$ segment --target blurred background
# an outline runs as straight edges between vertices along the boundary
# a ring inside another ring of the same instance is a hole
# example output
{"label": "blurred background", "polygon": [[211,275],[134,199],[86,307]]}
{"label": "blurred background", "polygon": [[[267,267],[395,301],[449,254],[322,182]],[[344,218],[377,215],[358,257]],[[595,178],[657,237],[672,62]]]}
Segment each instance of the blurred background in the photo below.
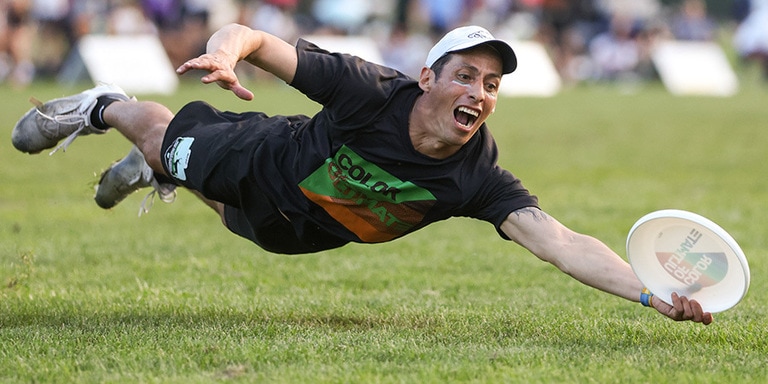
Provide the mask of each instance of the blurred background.
{"label": "blurred background", "polygon": [[[90,0],[0,0],[0,82],[22,89],[35,81],[74,82],[89,78],[77,44],[87,35],[152,35],[157,37],[173,67],[203,52],[209,34],[226,23],[237,22],[272,33],[293,44],[302,35],[364,37],[361,44],[370,44],[385,64],[416,77],[430,47],[445,32],[459,25],[475,24],[484,26],[497,37],[511,42],[533,42],[542,48],[564,87],[587,83],[613,83],[640,84],[660,81],[658,68],[653,59],[654,50],[661,41],[683,41],[704,42],[718,47],[724,54],[730,67],[739,74],[747,71],[768,84],[768,0],[375,0]],[[266,81],[267,76],[252,68],[241,66],[237,68],[244,80]]]}

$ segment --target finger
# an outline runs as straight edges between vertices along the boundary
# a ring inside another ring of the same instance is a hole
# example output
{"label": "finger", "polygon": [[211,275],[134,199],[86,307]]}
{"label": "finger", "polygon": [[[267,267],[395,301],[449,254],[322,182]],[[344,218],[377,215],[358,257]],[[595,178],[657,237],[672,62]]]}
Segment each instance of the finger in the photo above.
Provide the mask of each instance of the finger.
{"label": "finger", "polygon": [[210,72],[228,67],[221,58],[214,55],[204,54],[197,57],[192,58],[183,63],[182,65],[177,68],[177,72],[184,72],[188,71],[192,69],[200,69],[207,70]]}
{"label": "finger", "polygon": [[252,100],[254,96],[252,92],[240,85],[237,76],[231,68],[222,68],[222,61],[218,56],[206,54],[197,58],[188,60],[176,69],[177,73],[182,74],[194,69],[202,69],[210,72],[201,78],[201,82],[205,84],[215,83],[224,89],[230,90],[239,98],[248,101]]}
{"label": "finger", "polygon": [[709,312],[705,312],[702,307],[698,302],[694,300],[689,300],[690,306],[693,312],[693,321],[702,323],[706,325],[710,324],[713,320],[713,315]]}
{"label": "finger", "polygon": [[695,315],[694,311],[691,306],[689,299],[685,296],[681,296],[679,301],[683,304],[682,305],[683,310],[681,314],[681,319],[684,320],[689,320],[694,319]]}
{"label": "finger", "polygon": [[210,73],[202,77],[201,80],[204,84],[208,84],[216,82],[219,86],[225,89],[230,89],[238,83],[237,77],[233,71],[224,69],[212,71]]}
{"label": "finger", "polygon": [[238,97],[244,100],[249,101],[253,99],[253,93],[241,85],[235,73],[231,71],[218,71],[202,78],[204,83],[216,82],[220,87],[231,91]]}
{"label": "finger", "polygon": [[182,74],[186,73],[188,71],[192,68],[190,62],[186,62],[184,63],[176,69],[177,74],[181,75]]}
{"label": "finger", "polygon": [[671,296],[673,304],[673,310],[670,317],[676,321],[691,320],[694,316],[693,311],[691,308],[690,303],[687,297],[683,296],[679,296],[678,294],[673,292]]}
{"label": "finger", "polygon": [[180,66],[176,70],[177,73],[182,74],[194,69],[203,69],[208,70],[212,72],[213,70],[210,64],[207,64],[211,61],[206,59],[204,55],[199,57],[191,59],[185,62]]}
{"label": "finger", "polygon": [[201,77],[201,82],[205,84],[208,84],[216,82],[217,83],[223,88],[227,89],[230,88],[225,85],[228,84],[232,81],[230,81],[216,72],[214,72]]}
{"label": "finger", "polygon": [[232,92],[239,98],[248,101],[252,100],[254,96],[252,92],[239,84],[237,84],[231,88]]}
{"label": "finger", "polygon": [[684,313],[684,309],[682,300],[681,299],[677,293],[673,292],[671,295],[672,303],[675,313],[678,314]]}

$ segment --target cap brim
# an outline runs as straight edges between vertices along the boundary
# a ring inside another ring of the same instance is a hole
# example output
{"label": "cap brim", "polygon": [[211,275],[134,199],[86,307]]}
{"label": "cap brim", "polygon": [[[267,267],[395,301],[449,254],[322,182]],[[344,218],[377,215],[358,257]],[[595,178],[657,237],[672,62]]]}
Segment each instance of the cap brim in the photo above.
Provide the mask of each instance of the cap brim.
{"label": "cap brim", "polygon": [[516,55],[513,49],[506,42],[499,40],[493,40],[485,42],[495,48],[500,54],[502,56],[503,74],[507,74],[511,73],[516,70],[517,64],[517,60]]}
{"label": "cap brim", "polygon": [[502,74],[509,74],[516,70],[517,62],[516,54],[509,44],[502,40],[495,39],[493,40],[487,40],[479,43],[475,42],[471,42],[467,44],[460,45],[448,52],[458,52],[464,50],[484,44],[487,44],[494,48],[501,56],[502,60]]}

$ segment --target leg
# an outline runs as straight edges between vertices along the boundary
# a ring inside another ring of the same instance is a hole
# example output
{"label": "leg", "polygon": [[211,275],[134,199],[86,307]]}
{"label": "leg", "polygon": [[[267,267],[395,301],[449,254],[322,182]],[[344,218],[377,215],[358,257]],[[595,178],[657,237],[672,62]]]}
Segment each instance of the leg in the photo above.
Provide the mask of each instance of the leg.
{"label": "leg", "polygon": [[[98,205],[106,209],[111,208],[130,194],[141,188],[152,186],[163,201],[170,202],[175,196],[175,185],[159,183],[154,175],[165,175],[161,160],[161,147],[168,125],[174,117],[173,113],[163,105],[152,102],[138,102],[126,95],[122,89],[114,85],[102,84],[79,94],[52,100],[46,103],[34,102],[36,106],[28,111],[17,123],[12,132],[12,144],[21,152],[35,154],[47,149],[56,147],[50,154],[60,149],[65,150],[73,140],[80,136],[92,134],[102,134],[106,131],[95,126],[90,119],[98,115],[105,125],[114,127],[136,146],[128,155],[108,168],[102,175],[97,188],[95,199]],[[221,215],[223,214],[223,205],[203,198],[203,201]],[[99,101],[104,95],[113,100],[98,114],[103,103]],[[143,202],[142,211],[147,211]]]}
{"label": "leg", "polygon": [[169,109],[160,104],[152,102],[113,102],[104,111],[104,121],[116,129],[139,148],[152,170],[160,174],[165,174],[161,161],[161,146],[167,127],[174,115]]}
{"label": "leg", "polygon": [[[146,162],[155,173],[166,175],[161,160],[161,147],[168,125],[175,115],[166,107],[156,102],[114,102],[106,107],[103,114],[104,121],[117,130],[137,147],[143,155]],[[224,204],[203,197],[201,193],[191,190],[201,200],[219,214],[220,218],[224,221]],[[97,191],[97,204],[113,206],[123,198],[117,200],[111,196],[106,198],[100,198]],[[104,183],[106,173],[102,177],[100,188]],[[108,204],[102,204],[101,201],[108,201]]]}
{"label": "leg", "polygon": [[209,199],[205,198],[200,192],[193,190],[188,190],[196,196],[203,202],[215,211],[219,216],[224,226],[227,226],[224,213],[224,209],[225,205],[223,203],[219,202]]}

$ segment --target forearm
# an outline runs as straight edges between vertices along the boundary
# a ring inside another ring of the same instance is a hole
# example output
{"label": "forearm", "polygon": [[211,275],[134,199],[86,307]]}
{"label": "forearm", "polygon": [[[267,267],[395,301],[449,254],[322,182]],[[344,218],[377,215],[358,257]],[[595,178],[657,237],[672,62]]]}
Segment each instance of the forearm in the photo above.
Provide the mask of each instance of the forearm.
{"label": "forearm", "polygon": [[643,286],[634,273],[630,265],[603,243],[593,237],[577,234],[572,238],[573,242],[568,248],[566,256],[557,258],[553,264],[579,281],[587,285],[629,300],[638,301]]}
{"label": "forearm", "polygon": [[[508,237],[526,248],[539,258],[550,263],[579,281],[594,288],[634,301],[639,301],[640,295],[643,285],[636,277],[630,265],[602,242],[592,237],[574,232],[540,210],[527,207],[511,213],[501,225],[501,229]],[[700,303],[673,294],[671,304],[660,300],[653,300],[653,307],[662,314],[677,321],[686,320],[708,324],[712,322],[712,314],[703,311]]]}
{"label": "forearm", "polygon": [[629,264],[602,242],[592,237],[572,231],[544,212],[533,208],[523,208],[509,215],[501,229],[512,239],[541,259],[550,263],[584,284],[629,300],[638,301],[642,285],[636,277]]}
{"label": "forearm", "polygon": [[[574,234],[571,252],[563,251],[555,264],[562,270],[587,285],[629,300],[638,301],[643,285],[636,277],[629,264],[627,263],[600,241],[586,235]],[[673,294],[670,303],[659,300],[653,300],[653,307],[660,313],[676,321],[689,320],[707,325],[713,321],[712,313],[704,312],[698,302]]]}

